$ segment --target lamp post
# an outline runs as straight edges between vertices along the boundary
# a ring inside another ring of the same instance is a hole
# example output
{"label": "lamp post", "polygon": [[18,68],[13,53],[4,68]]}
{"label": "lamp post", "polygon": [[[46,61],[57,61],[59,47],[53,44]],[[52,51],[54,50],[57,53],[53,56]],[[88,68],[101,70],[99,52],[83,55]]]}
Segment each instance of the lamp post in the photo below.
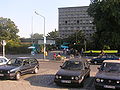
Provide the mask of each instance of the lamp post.
{"label": "lamp post", "polygon": [[46,42],[45,31],[45,17],[41,15],[35,11],[35,14],[41,16],[44,20],[44,35],[43,33],[44,41],[44,60],[46,57],[45,58],[46,49],[46,44],[45,46]]}

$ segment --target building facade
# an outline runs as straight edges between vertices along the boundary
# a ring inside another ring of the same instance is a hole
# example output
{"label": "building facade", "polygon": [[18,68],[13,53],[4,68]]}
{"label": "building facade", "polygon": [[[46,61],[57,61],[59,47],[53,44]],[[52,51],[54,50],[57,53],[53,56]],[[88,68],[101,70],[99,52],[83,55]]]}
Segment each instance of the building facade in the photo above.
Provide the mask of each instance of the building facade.
{"label": "building facade", "polygon": [[86,39],[89,39],[93,34],[96,30],[95,26],[93,24],[93,18],[89,16],[87,10],[89,6],[84,6],[82,7],[69,7],[61,8],[57,9],[59,10],[59,18],[58,23],[59,21],[59,27],[58,25],[59,30],[60,38],[66,38],[70,35],[75,33],[81,30],[85,36]]}

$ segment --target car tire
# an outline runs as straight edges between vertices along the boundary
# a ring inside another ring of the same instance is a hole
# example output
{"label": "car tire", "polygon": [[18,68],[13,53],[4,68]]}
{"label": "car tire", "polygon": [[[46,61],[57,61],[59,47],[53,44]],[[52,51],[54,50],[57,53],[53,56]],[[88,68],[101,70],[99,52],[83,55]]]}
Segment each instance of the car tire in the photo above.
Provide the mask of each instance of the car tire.
{"label": "car tire", "polygon": [[36,74],[38,73],[38,68],[37,67],[35,68],[33,73]]}
{"label": "car tire", "polygon": [[17,72],[15,76],[16,81],[17,80],[20,80],[21,76],[20,72]]}

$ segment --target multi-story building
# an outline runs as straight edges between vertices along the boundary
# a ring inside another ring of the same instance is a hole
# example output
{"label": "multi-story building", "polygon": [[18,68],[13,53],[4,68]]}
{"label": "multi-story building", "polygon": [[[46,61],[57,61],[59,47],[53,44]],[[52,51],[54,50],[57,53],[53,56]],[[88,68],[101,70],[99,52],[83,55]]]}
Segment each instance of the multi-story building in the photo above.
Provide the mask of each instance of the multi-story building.
{"label": "multi-story building", "polygon": [[96,30],[95,26],[93,24],[93,18],[89,16],[87,10],[89,6],[85,6],[81,7],[71,7],[59,8],[59,28],[60,38],[65,38],[72,34],[73,34],[80,30],[83,32],[86,38],[87,39],[91,37]]}

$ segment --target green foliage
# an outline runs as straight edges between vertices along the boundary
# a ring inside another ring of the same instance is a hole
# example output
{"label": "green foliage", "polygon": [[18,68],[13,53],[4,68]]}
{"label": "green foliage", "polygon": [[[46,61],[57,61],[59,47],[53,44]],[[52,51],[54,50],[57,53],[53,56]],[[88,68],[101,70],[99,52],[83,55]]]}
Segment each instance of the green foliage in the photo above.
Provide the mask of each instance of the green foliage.
{"label": "green foliage", "polygon": [[18,37],[20,37],[16,34],[20,31],[16,28],[18,27],[14,24],[14,22],[9,19],[5,18],[2,18],[1,16],[0,21],[0,40],[9,40],[18,41]]}
{"label": "green foliage", "polygon": [[110,47],[112,49],[119,49],[120,45],[120,27],[119,29],[120,25],[120,0],[93,0],[93,1],[90,5],[89,10],[88,8],[88,12],[94,19],[94,23],[96,26],[97,31],[94,36],[94,41],[96,48],[100,48],[103,49],[104,45],[106,45]]}
{"label": "green foliage", "polygon": [[81,32],[83,31],[78,31],[76,32],[68,37],[68,38],[63,39],[63,42],[68,42],[69,44],[70,42],[69,47],[72,48],[79,50],[82,50],[80,49],[84,47],[84,42],[85,38],[83,33]]}
{"label": "green foliage", "polygon": [[40,34],[36,33],[32,35],[31,34],[31,38],[36,39],[42,39],[43,38],[43,34]]}
{"label": "green foliage", "polygon": [[55,29],[55,31],[53,31],[47,34],[47,38],[54,39],[56,40],[59,35],[58,31]]}

